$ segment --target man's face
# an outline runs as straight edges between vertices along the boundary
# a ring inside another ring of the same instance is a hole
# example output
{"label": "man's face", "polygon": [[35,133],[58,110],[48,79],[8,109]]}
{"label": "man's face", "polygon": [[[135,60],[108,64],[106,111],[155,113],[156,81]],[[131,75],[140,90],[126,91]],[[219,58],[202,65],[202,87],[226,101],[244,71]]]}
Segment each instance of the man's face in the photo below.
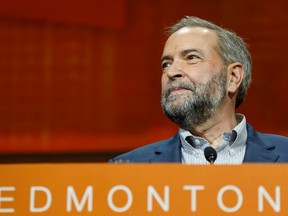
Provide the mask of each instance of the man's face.
{"label": "man's face", "polygon": [[185,27],[172,34],[168,39],[164,47],[162,58],[162,93],[161,102],[164,113],[173,121],[183,128],[188,130],[197,126],[203,123],[215,115],[218,108],[222,103],[227,93],[226,80],[226,69],[223,65],[220,57],[216,50],[217,46],[217,38],[214,32],[203,28],[189,28]]}

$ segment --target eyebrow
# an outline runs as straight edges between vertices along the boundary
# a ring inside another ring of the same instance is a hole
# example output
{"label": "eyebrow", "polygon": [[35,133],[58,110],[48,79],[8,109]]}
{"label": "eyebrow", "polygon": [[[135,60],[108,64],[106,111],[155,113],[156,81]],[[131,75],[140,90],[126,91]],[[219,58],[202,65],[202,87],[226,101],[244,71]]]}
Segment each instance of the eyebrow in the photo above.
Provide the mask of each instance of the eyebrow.
{"label": "eyebrow", "polygon": [[162,56],[160,60],[161,64],[164,60],[165,61],[174,59],[169,55],[164,55],[166,56]]}
{"label": "eyebrow", "polygon": [[[196,52],[203,56],[204,54],[202,50],[195,48],[191,48],[193,49],[185,49],[181,51],[181,56],[183,56],[187,55],[187,54],[192,52]],[[163,57],[162,55],[161,62],[168,60],[172,60],[174,58],[170,55],[164,55]]]}
{"label": "eyebrow", "polygon": [[199,49],[195,48],[191,49],[186,49],[182,51],[181,52],[182,57],[183,56],[187,55],[187,54],[192,52],[196,52],[202,55],[204,55],[203,51]]}

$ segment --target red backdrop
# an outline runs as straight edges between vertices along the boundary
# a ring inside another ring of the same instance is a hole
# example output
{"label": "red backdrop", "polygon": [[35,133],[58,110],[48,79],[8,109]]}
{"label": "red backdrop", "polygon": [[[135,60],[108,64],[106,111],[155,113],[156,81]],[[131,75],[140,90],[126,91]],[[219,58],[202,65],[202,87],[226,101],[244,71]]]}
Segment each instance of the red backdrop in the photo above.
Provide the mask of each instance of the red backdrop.
{"label": "red backdrop", "polygon": [[108,0],[104,1],[82,0],[42,1],[28,0],[24,2],[20,0],[8,1],[2,0],[0,9],[0,153],[43,152],[94,152],[125,151],[175,134],[177,128],[163,116],[160,106],[160,59],[164,38],[164,28],[185,15],[194,15],[207,19],[234,30],[246,39],[253,57],[253,82],[246,101],[239,111],[245,114],[249,122],[258,130],[288,135],[287,124],[288,120],[286,95],[288,74],[285,67],[288,56],[288,15],[285,1],[270,2],[243,0],[230,1],[226,0],[205,1],[201,0],[181,0],[175,1],[165,0]]}

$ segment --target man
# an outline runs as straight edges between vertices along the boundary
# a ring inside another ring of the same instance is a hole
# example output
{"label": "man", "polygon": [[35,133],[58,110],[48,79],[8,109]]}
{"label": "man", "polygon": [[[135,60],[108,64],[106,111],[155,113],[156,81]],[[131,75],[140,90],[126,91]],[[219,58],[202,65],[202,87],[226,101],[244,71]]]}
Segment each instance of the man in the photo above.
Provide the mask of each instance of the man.
{"label": "man", "polygon": [[239,164],[247,162],[288,162],[288,138],[269,134],[264,134],[257,132],[247,123],[244,115],[235,113],[235,109],[240,106],[244,99],[251,81],[251,57],[243,40],[234,33],[197,17],[185,17],[169,29],[161,60],[162,70],[162,92],[161,103],[163,111],[168,118],[179,125],[180,129],[176,135],[172,138],[142,147],[114,158],[109,162],[176,162],[188,164],[208,164],[204,154],[204,149],[210,146],[216,150],[217,154],[216,164]]}

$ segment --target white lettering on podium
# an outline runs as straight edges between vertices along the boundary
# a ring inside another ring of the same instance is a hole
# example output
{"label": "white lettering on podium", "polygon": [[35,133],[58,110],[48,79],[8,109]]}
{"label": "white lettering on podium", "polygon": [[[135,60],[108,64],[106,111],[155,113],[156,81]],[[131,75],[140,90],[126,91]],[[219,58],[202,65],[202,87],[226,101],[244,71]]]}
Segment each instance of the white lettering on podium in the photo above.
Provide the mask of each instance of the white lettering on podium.
{"label": "white lettering on podium", "polygon": [[[110,190],[108,194],[108,204],[111,209],[116,212],[124,212],[128,210],[131,206],[133,201],[133,196],[131,191],[127,186],[121,185],[117,185],[110,189]],[[119,190],[120,190],[124,191],[127,195],[127,200],[126,204],[122,207],[118,207],[114,204],[113,199],[114,193]]]}
{"label": "white lettering on podium", "polygon": [[[42,212],[46,211],[50,208],[52,201],[52,197],[51,193],[49,189],[43,186],[32,186],[30,189],[30,212]],[[35,207],[36,194],[37,190],[39,192],[44,192],[46,195],[46,204],[41,207]]]}
{"label": "white lettering on podium", "polygon": [[[229,185],[222,187],[218,193],[217,197],[217,201],[219,208],[225,212],[231,213],[234,212],[238,211],[241,207],[243,202],[243,196],[241,190],[237,187],[232,185]],[[226,191],[228,191],[229,190],[234,191],[236,194],[238,199],[236,205],[233,207],[228,207],[224,205],[223,200],[223,196]]]}
{"label": "white lettering on podium", "polygon": [[11,186],[2,186],[4,187],[0,187],[0,213],[11,213],[15,212],[15,209],[11,208],[2,208],[2,202],[13,202],[14,200],[14,198],[12,197],[7,197],[9,196],[4,197],[2,196],[2,192],[5,191],[15,191],[16,189],[15,187]]}
{"label": "white lettering on podium", "polygon": [[83,196],[80,202],[79,201],[77,197],[74,189],[73,186],[68,186],[67,189],[67,199],[66,208],[67,212],[71,212],[72,210],[72,200],[74,204],[77,211],[79,212],[83,211],[86,201],[87,203],[87,211],[90,212],[93,210],[93,187],[91,186],[87,186]]}
{"label": "white lettering on podium", "polygon": [[149,185],[147,188],[147,210],[150,212],[154,211],[153,210],[153,197],[154,197],[162,209],[166,212],[170,211],[169,210],[169,186],[164,186],[164,199],[161,199],[160,195],[157,192],[153,186]]}
{"label": "white lettering on podium", "polygon": [[[257,203],[251,202],[259,205],[253,207],[254,211],[261,212],[261,213],[265,212],[264,206],[278,213],[281,211],[281,185],[274,185],[274,193],[272,189],[268,190],[262,185],[253,186],[249,192],[243,195],[241,189],[234,185],[224,185],[218,190],[217,197],[214,196],[214,192],[212,193],[213,197],[209,197],[217,201],[218,209],[224,213],[234,213],[240,210],[243,204],[244,196],[247,198],[253,197]],[[197,205],[200,201],[205,203],[205,199],[201,201],[201,191],[207,190],[206,185],[187,185],[177,186],[178,192],[170,194],[170,185],[163,185],[162,189],[150,184],[145,186],[147,194],[144,194],[147,203],[141,199],[135,200],[142,202],[136,204],[137,206],[142,205],[147,207],[147,212],[152,212],[159,209],[165,212],[169,212],[170,208],[177,208],[170,201],[170,195],[175,196],[180,195],[184,199],[185,197],[189,199],[189,195],[186,191],[190,192],[190,212],[194,213],[201,210],[197,209]],[[103,191],[97,195],[106,197],[107,201],[108,207],[112,211],[119,213],[128,211],[133,206],[133,191],[128,187],[124,185],[116,185],[108,189],[108,193]],[[77,196],[78,186],[68,185],[66,189],[66,203],[63,202],[64,208],[60,207],[65,211],[65,203],[66,205],[66,211],[70,212],[74,211],[81,212],[85,211],[85,206],[88,212],[93,212],[93,202],[94,190],[93,185],[87,185],[84,192],[80,194],[83,196]],[[30,198],[28,194],[30,209],[30,213],[41,213],[49,210],[52,205],[52,192],[49,188],[39,185],[30,187]],[[15,191],[22,193],[24,192],[13,186],[0,186],[0,215],[7,215],[11,212],[11,216],[15,212],[20,215],[23,210],[15,201]],[[225,203],[227,192],[237,196],[232,200],[234,204]],[[122,196],[118,196],[114,193],[120,192],[124,192],[124,201]],[[58,197],[55,197],[54,202],[60,201]],[[16,201],[20,202],[22,201],[16,198]],[[287,193],[285,198],[283,199],[287,200]],[[155,209],[155,204],[159,208]],[[171,200],[176,199],[173,196]],[[12,204],[17,206],[13,208]],[[182,192],[178,191],[182,188]],[[250,202],[247,206],[251,206]],[[29,191],[24,190],[25,193]],[[13,192],[14,196],[10,193]]]}
{"label": "white lettering on podium", "polygon": [[206,188],[202,185],[193,185],[195,186],[190,185],[186,185],[182,187],[184,188],[182,189],[186,190],[190,190],[191,192],[191,199],[190,197],[191,203],[190,201],[191,205],[191,210],[192,212],[196,212],[197,208],[197,191],[199,190],[203,190]]}
{"label": "white lettering on podium", "polygon": [[259,186],[258,189],[258,210],[259,212],[263,212],[264,210],[264,196],[265,198],[273,209],[274,209],[275,212],[280,212],[281,208],[280,201],[280,186],[276,186],[275,191],[275,197],[274,202],[272,198],[263,186]]}

